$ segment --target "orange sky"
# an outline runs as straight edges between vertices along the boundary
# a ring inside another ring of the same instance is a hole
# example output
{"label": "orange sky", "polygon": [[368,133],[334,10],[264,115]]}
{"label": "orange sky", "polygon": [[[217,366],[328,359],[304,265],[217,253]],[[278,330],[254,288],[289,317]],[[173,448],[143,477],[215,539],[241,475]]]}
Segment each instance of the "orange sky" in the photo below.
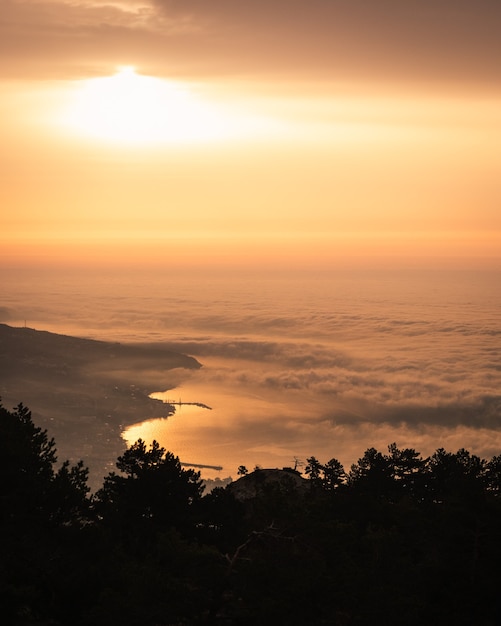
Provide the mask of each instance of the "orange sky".
{"label": "orange sky", "polygon": [[0,32],[0,154],[2,178],[0,189],[0,262],[5,266],[29,264],[237,264],[242,263],[327,264],[349,259],[414,257],[424,262],[443,258],[492,259],[501,257],[501,46],[500,42],[501,4],[496,0],[465,1],[332,0],[245,2],[238,0],[3,0]]}

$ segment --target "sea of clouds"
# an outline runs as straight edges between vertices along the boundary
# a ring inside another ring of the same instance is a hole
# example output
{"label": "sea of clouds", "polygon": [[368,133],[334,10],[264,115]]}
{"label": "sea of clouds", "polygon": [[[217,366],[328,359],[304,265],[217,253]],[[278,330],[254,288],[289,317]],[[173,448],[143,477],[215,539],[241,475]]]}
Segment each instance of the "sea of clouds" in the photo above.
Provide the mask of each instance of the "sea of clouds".
{"label": "sea of clouds", "polygon": [[152,275],[23,273],[8,278],[0,310],[0,321],[68,334],[124,342],[161,343],[197,358],[204,367],[195,372],[171,371],[165,380],[151,372],[159,391],[172,390],[173,397],[182,392],[184,399],[215,405],[210,416],[171,423],[167,448],[176,447],[197,462],[221,465],[233,475],[238,464],[273,466],[287,465],[312,454],[325,461],[334,456],[349,467],[370,445],[384,450],[389,443],[413,447],[428,455],[441,446],[454,451],[463,446],[485,458],[501,452],[501,299],[500,273],[484,271],[356,271],[269,275],[196,274],[181,276],[165,273]]}

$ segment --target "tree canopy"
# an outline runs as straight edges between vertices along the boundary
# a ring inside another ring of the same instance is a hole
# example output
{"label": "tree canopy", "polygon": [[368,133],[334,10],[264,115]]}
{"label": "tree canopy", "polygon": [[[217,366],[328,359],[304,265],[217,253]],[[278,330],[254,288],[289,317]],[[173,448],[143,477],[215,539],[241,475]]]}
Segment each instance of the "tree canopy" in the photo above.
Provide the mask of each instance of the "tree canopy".
{"label": "tree canopy", "polygon": [[193,520],[191,513],[194,506],[201,498],[204,486],[200,478],[200,473],[191,469],[183,469],[178,457],[159,446],[158,442],[153,441],[149,448],[143,440],[139,439],[118,458],[116,464],[119,474],[113,472],[105,477],[102,489],[97,492],[94,502],[96,510],[105,521],[118,521],[121,525],[132,524],[148,521],[149,525],[172,525],[182,531],[187,530]]}
{"label": "tree canopy", "polygon": [[134,626],[249,625],[258,624],[410,625],[449,623],[488,626],[499,622],[499,576],[501,509],[501,454],[487,461],[462,448],[453,453],[440,448],[427,458],[412,448],[400,448],[392,442],[385,452],[369,447],[347,473],[335,457],[323,463],[312,455],[306,461],[303,480],[298,472],[271,470],[239,471],[240,481],[253,488],[239,491],[229,486],[205,494],[199,472],[182,468],[179,458],[156,443],[138,440],[117,459],[116,470],[107,475],[99,492],[89,494],[85,464],[58,463],[54,439],[34,424],[29,410],[21,404],[10,412],[0,405],[0,534],[2,545],[0,568],[0,609],[3,622],[14,625]]}

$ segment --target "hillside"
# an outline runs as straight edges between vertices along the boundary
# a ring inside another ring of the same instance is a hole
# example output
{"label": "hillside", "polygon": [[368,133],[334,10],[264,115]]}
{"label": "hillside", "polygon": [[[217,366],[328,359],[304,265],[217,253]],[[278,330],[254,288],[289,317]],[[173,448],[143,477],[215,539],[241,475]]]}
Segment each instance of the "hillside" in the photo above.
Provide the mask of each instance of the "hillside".
{"label": "hillside", "polygon": [[38,424],[48,429],[50,435],[55,437],[58,443],[59,458],[83,459],[96,474],[101,474],[124,448],[120,435],[122,427],[151,417],[167,416],[173,411],[171,407],[148,397],[149,393],[174,387],[171,370],[178,368],[195,369],[202,366],[193,358],[164,349],[161,344],[149,345],[122,344],[79,338],[26,328],[15,328],[0,323],[0,393],[4,406],[11,407],[21,402],[30,408]]}
{"label": "hillside", "polygon": [[312,485],[295,470],[265,469],[259,468],[249,474],[242,476],[237,480],[229,484],[227,488],[238,501],[243,502],[255,499],[270,491],[280,492],[285,495],[289,494],[292,497],[304,494]]}

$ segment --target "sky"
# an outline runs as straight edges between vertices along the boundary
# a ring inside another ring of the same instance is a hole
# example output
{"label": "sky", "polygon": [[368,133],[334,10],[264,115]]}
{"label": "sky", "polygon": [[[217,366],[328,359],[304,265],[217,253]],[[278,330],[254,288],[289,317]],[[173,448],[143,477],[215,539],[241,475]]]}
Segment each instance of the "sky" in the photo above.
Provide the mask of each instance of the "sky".
{"label": "sky", "polygon": [[499,0],[18,0],[0,0],[0,322],[113,341],[160,341],[196,357],[204,366],[194,375],[151,373],[157,392],[181,387],[191,398],[215,406],[209,419],[186,420],[179,415],[167,425],[184,460],[237,467],[236,463],[290,464],[295,455],[337,456],[348,465],[371,444],[381,448],[392,441],[428,452],[441,445],[453,450],[463,446],[486,456],[499,452],[499,334],[501,246],[501,9]]}
{"label": "sky", "polygon": [[501,246],[501,46],[501,5],[498,0],[349,0],[254,0],[2,0],[0,27],[0,262],[3,269],[26,267],[263,267],[334,267],[342,263],[499,265]]}

